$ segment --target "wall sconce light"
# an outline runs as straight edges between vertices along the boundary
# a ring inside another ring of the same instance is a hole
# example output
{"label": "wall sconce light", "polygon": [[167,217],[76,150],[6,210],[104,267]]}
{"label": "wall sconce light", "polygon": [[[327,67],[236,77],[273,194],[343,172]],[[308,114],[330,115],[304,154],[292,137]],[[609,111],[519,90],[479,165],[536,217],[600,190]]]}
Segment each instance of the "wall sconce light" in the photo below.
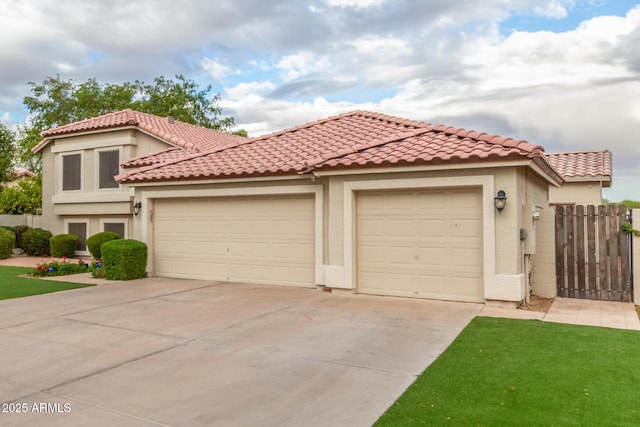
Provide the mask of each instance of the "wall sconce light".
{"label": "wall sconce light", "polygon": [[498,212],[498,213],[502,213],[505,207],[507,198],[504,190],[499,190],[496,197],[494,199],[495,206]]}
{"label": "wall sconce light", "polygon": [[133,204],[133,212],[136,217],[139,214],[142,204],[141,202],[137,202]]}

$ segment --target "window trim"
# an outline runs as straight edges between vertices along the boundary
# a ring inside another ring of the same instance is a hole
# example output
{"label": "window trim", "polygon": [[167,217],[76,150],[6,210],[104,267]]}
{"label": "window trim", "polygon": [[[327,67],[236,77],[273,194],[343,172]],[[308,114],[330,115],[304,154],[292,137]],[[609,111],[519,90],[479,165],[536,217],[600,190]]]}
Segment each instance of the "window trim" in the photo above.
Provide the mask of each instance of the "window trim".
{"label": "window trim", "polygon": [[[90,227],[90,218],[64,218],[64,227],[65,233],[69,234],[69,223],[85,223],[86,240],[91,236]],[[89,256],[88,246],[84,251],[80,251],[76,250],[75,253],[76,255]]]}
{"label": "window trim", "polygon": [[103,188],[100,187],[100,153],[107,152],[111,152],[118,151],[118,174],[122,173],[122,169],[120,166],[123,156],[123,151],[121,146],[116,147],[106,147],[94,150],[94,160],[95,164],[94,173],[95,185],[96,191],[101,192],[106,192],[121,191],[122,185],[118,183],[117,187]]}
{"label": "window trim", "polygon": [[[79,193],[84,191],[84,151],[71,151],[60,154],[58,160],[60,173],[58,179],[59,192],[67,194],[74,193]],[[80,170],[79,174],[80,184],[80,188],[77,190],[63,190],[64,180],[64,157],[72,155],[80,155]]]}
{"label": "window trim", "polygon": [[124,235],[121,237],[124,239],[128,239],[128,232],[129,234],[128,225],[129,219],[125,217],[118,217],[116,218],[100,218],[99,222],[100,224],[100,231],[103,232],[105,231],[105,223],[123,223],[124,225]]}

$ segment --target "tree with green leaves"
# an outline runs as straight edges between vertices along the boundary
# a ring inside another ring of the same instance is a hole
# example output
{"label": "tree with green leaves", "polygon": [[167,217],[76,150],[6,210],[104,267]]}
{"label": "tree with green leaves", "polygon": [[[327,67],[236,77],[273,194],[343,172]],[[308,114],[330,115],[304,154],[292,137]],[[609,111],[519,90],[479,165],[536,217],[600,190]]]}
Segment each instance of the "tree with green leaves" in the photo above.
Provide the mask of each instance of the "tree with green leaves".
{"label": "tree with green leaves", "polygon": [[15,134],[0,122],[0,184],[11,181],[14,177],[15,144]]}
{"label": "tree with green leaves", "polygon": [[40,214],[42,202],[42,186],[39,178],[24,178],[15,186],[2,188],[0,195],[0,214],[11,215],[36,214]]}
{"label": "tree with green leaves", "polygon": [[30,119],[19,130],[18,145],[21,163],[35,172],[40,173],[40,156],[34,156],[30,151],[41,139],[41,132],[54,127],[129,108],[139,111],[160,116],[171,116],[178,120],[200,126],[229,132],[235,121],[232,117],[221,118],[222,109],[219,105],[220,95],[211,93],[212,89],[211,84],[202,90],[196,82],[177,74],[173,80],[161,76],[154,79],[153,84],[147,84],[141,81],[127,82],[120,84],[103,84],[92,78],[79,84],[73,80],[62,80],[60,76],[48,77],[40,84],[29,82],[31,95],[24,98],[24,103],[30,114]]}

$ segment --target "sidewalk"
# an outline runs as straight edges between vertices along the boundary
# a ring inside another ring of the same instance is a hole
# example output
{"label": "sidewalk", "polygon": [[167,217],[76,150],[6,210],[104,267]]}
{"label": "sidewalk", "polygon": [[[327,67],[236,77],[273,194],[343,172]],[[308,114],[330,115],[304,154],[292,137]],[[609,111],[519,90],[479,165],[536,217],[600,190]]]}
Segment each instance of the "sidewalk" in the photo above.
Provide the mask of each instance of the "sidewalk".
{"label": "sidewalk", "polygon": [[629,303],[562,298],[557,297],[554,301],[548,312],[540,312],[490,306],[486,306],[480,311],[479,316],[512,318],[519,319],[535,319],[550,322],[603,327],[633,330],[640,330],[640,320],[636,312],[634,304]]}

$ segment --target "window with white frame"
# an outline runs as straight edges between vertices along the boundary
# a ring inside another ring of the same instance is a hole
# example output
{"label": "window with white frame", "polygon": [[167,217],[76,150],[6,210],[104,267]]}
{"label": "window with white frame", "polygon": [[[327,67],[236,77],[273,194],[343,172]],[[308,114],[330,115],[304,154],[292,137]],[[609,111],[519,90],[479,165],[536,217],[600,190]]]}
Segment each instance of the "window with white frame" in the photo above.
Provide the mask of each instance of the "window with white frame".
{"label": "window with white frame", "polygon": [[81,190],[82,186],[82,155],[78,152],[73,154],[68,154],[62,155],[62,191],[74,191]]}
{"label": "window with white frame", "polygon": [[101,189],[106,189],[119,188],[119,183],[113,178],[119,174],[120,152],[119,150],[111,150],[109,151],[100,151],[98,154],[98,163],[99,167],[98,174],[98,187]]}

